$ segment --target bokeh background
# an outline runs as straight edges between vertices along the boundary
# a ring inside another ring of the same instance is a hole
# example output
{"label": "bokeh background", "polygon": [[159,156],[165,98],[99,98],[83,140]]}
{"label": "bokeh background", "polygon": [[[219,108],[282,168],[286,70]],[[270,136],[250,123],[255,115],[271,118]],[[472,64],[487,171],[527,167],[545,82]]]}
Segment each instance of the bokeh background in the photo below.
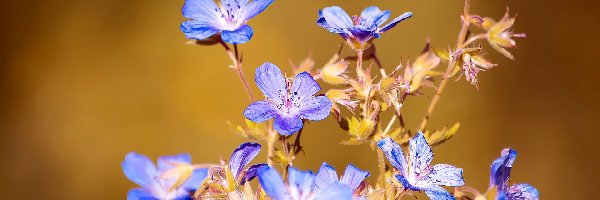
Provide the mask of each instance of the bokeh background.
{"label": "bokeh background", "polygon": [[[242,110],[250,103],[237,77],[227,66],[230,62],[220,46],[204,47],[188,45],[178,26],[184,19],[179,12],[184,0],[85,0],[4,1],[0,15],[0,109],[0,145],[2,156],[0,189],[3,199],[124,199],[128,190],[136,186],[122,175],[120,164],[127,152],[136,151],[155,158],[160,155],[190,152],[195,162],[215,162],[227,157],[243,140],[226,125],[226,120],[236,124],[243,122]],[[463,124],[454,139],[435,150],[435,163],[448,163],[462,167],[468,184],[482,190],[487,188],[490,163],[504,147],[514,147],[519,153],[511,181],[531,183],[539,189],[543,199],[585,199],[597,186],[599,168],[597,155],[600,89],[598,57],[599,15],[595,3],[580,1],[539,1],[474,1],[471,12],[499,19],[504,14],[506,5],[510,5],[512,14],[518,13],[515,31],[527,33],[527,38],[518,40],[518,49],[511,50],[517,58],[514,62],[499,55],[486,45],[488,56],[500,66],[480,74],[479,91],[464,81],[451,81],[428,127],[439,128],[459,121]],[[279,0],[251,21],[255,34],[250,42],[242,46],[247,77],[253,78],[253,70],[267,60],[286,68],[290,60],[298,62],[311,54],[319,67],[333,54],[342,40],[315,25],[318,9],[332,5],[340,5],[350,13],[359,13],[365,6],[374,5],[391,10],[394,17],[406,11],[414,11],[414,17],[402,23],[376,41],[379,55],[388,71],[404,60],[415,58],[429,36],[434,46],[443,47],[455,43],[463,2],[459,0],[383,1],[301,1]],[[306,155],[295,160],[300,168],[316,170],[324,160],[341,170],[349,162],[372,172],[371,182],[377,177],[376,156],[367,146],[343,146],[338,144],[346,136],[331,118],[308,125],[303,136]],[[431,94],[409,99],[404,111],[409,126],[416,127],[423,116]],[[255,161],[265,161],[262,153]]]}

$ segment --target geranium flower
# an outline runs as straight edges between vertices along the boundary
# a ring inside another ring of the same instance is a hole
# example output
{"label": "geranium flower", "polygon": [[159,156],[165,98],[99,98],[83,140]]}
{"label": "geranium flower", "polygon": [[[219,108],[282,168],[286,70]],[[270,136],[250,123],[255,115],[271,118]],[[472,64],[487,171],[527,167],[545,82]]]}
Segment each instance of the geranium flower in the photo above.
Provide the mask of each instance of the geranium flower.
{"label": "geranium flower", "polygon": [[212,167],[210,172],[211,180],[208,181],[206,185],[210,188],[208,193],[225,194],[235,193],[239,188],[239,186],[243,185],[248,181],[250,181],[255,178],[257,169],[265,165],[264,163],[252,165],[253,166],[246,167],[251,161],[260,151],[261,144],[248,142],[242,144],[237,148],[235,149],[230,158],[228,164],[223,160],[221,166]]}
{"label": "geranium flower", "polygon": [[382,11],[376,6],[371,6],[364,9],[360,16],[354,16],[352,18],[341,8],[337,6],[331,6],[319,11],[319,18],[316,24],[322,27],[333,33],[336,33],[343,37],[354,50],[366,50],[370,45],[371,40],[375,38],[379,38],[381,34],[389,30],[394,27],[400,22],[411,17],[413,12],[406,12],[393,20],[385,26],[381,27],[390,17],[390,10]]}
{"label": "geranium flower", "polygon": [[267,99],[254,102],[247,107],[244,112],[244,116],[248,119],[255,122],[262,122],[275,117],[273,128],[282,135],[290,135],[298,131],[303,127],[303,123],[302,119],[313,120],[322,120],[328,116],[332,105],[331,101],[325,96],[314,96],[321,88],[309,73],[303,72],[297,75],[291,84],[287,82],[278,67],[270,63],[266,63],[256,69],[256,75],[255,79],[256,83]]}
{"label": "geranium flower", "polygon": [[328,200],[332,199],[341,200],[352,200],[352,190],[344,184],[340,183],[333,183],[324,188],[314,187],[315,183],[315,175],[310,171],[300,171],[293,167],[288,167],[288,178],[287,185],[277,171],[269,166],[265,166],[258,169],[258,179],[261,186],[269,197],[275,200]]}
{"label": "geranium flower", "polygon": [[390,138],[385,138],[379,141],[378,145],[386,155],[390,164],[396,168],[399,172],[396,176],[397,179],[402,185],[405,190],[420,191],[424,191],[430,199],[442,200],[447,199],[455,199],[450,193],[440,186],[461,186],[465,184],[462,175],[462,169],[446,164],[439,164],[430,166],[433,157],[433,153],[423,134],[420,131],[415,137],[409,140],[409,160],[406,159],[401,147]]}
{"label": "geranium flower", "polygon": [[364,196],[360,193],[366,188],[366,184],[364,181],[370,174],[369,172],[361,170],[351,164],[347,166],[343,176],[339,180],[336,172],[334,168],[326,163],[323,163],[316,175],[314,188],[317,189],[326,188],[332,185],[332,184],[341,183],[349,187],[353,193],[355,199],[364,199]]}
{"label": "geranium flower", "polygon": [[131,189],[128,193],[127,200],[175,200],[192,200],[190,193],[198,188],[207,176],[207,169],[198,168],[191,165],[191,158],[189,154],[182,154],[171,156],[163,156],[158,158],[158,167],[146,156],[131,151],[126,157],[122,164],[122,169],[126,177],[133,182],[142,187]]}
{"label": "geranium flower", "polygon": [[528,184],[515,184],[509,187],[508,184],[510,176],[510,172],[517,155],[516,151],[510,148],[502,149],[501,156],[493,162],[491,166],[490,179],[490,189],[495,187],[497,190],[497,200],[535,200],[539,199],[539,194],[538,190],[534,187]]}
{"label": "geranium flower", "polygon": [[186,0],[183,6],[182,11],[183,16],[190,19],[183,22],[180,28],[188,39],[202,40],[218,33],[220,33],[223,41],[233,44],[239,44],[248,42],[253,34],[252,28],[246,24],[247,21],[263,11],[267,7],[275,0],[221,0],[219,6],[212,0]]}

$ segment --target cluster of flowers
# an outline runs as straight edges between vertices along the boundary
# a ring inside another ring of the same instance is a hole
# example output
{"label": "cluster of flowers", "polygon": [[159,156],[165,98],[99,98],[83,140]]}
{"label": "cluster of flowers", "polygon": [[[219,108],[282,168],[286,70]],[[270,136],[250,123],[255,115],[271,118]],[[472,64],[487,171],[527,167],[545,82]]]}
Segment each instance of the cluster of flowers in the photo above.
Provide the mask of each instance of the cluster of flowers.
{"label": "cluster of flowers", "polygon": [[[373,40],[413,15],[408,11],[385,25],[391,14],[374,6],[368,7],[358,16],[351,17],[341,8],[336,6],[324,8],[318,12],[317,25],[333,33],[339,34],[357,55],[353,57],[341,58],[341,50],[319,71],[313,70],[314,63],[310,58],[293,68],[296,75],[293,79],[285,77],[276,65],[267,62],[256,69],[255,81],[266,100],[255,100],[242,73],[240,57],[236,45],[248,42],[253,34],[252,28],[246,24],[248,20],[265,10],[274,0],[221,0],[219,5],[212,0],[186,0],[182,10],[183,16],[190,19],[182,23],[181,28],[187,38],[200,45],[222,44],[233,62],[231,68],[237,71],[253,102],[242,112],[246,119],[246,125],[237,127],[238,133],[245,137],[268,143],[268,162],[248,166],[261,150],[260,143],[244,143],[234,150],[228,161],[224,160],[219,164],[192,164],[189,154],[159,157],[156,165],[147,157],[133,152],[128,154],[122,164],[124,175],[141,187],[128,191],[128,199],[263,199],[286,200],[331,199],[396,199],[414,192],[423,192],[431,199],[538,199],[539,193],[533,186],[526,184],[508,185],[512,166],[516,157],[516,151],[509,148],[502,150],[500,157],[492,162],[489,188],[484,194],[464,185],[463,169],[447,164],[431,164],[434,155],[432,148],[450,139],[458,129],[458,125],[433,132],[424,128],[447,80],[461,70],[470,83],[476,84],[478,71],[492,68],[494,64],[482,58],[482,46],[472,46],[479,39],[487,39],[492,47],[511,59],[512,55],[505,48],[515,47],[514,37],[524,37],[524,34],[513,34],[510,30],[515,20],[506,15],[498,23],[491,18],[468,14],[469,1],[467,0],[462,18],[463,25],[456,48],[445,51],[434,50],[428,43],[420,57],[406,67],[403,74],[399,72],[401,65],[388,75],[382,67],[376,55]],[[371,186],[365,181],[371,174],[349,163],[340,179],[334,167],[324,162],[315,175],[312,171],[303,171],[293,167],[293,161],[302,148],[300,138],[305,122],[326,119],[331,113],[341,127],[351,137],[341,144],[354,145],[369,143],[378,154],[380,171],[377,185]],[[401,110],[407,96],[419,95],[423,86],[433,86],[433,77],[441,75],[442,79],[421,126],[414,134],[404,125]],[[379,68],[382,76],[378,83],[371,78],[370,69],[363,69],[363,60],[373,60]],[[321,89],[318,79],[333,85],[344,85],[345,89],[331,89],[324,95],[317,94]],[[385,129],[381,126],[379,114],[390,109],[395,114]],[[356,77],[351,77],[346,73],[350,60],[356,60]],[[486,32],[470,36],[469,25],[475,25]],[[438,72],[434,70],[442,61],[448,62],[448,67],[445,72]],[[339,105],[347,107],[352,113],[351,117],[342,117]],[[253,189],[249,182],[258,179],[258,189]],[[453,194],[440,186],[456,187]],[[400,122],[400,128],[391,129],[395,120]],[[354,113],[357,106],[363,111],[359,114]],[[276,168],[277,163],[281,166],[282,174]],[[275,147],[279,141],[281,149]],[[233,52],[228,44],[234,45]],[[297,138],[290,143],[294,134]]]}

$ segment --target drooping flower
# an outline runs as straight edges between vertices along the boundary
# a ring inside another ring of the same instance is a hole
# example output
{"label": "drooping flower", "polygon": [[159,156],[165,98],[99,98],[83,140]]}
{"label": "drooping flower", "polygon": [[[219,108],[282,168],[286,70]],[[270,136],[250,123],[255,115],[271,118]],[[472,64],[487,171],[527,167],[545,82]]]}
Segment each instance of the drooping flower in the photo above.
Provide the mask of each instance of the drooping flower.
{"label": "drooping flower", "polygon": [[303,119],[312,120],[322,120],[328,116],[332,105],[331,101],[325,96],[314,96],[321,88],[309,73],[305,72],[301,73],[296,76],[291,84],[284,77],[278,67],[270,63],[266,63],[256,69],[256,75],[255,79],[256,83],[267,99],[254,102],[247,107],[244,112],[244,116],[248,119],[255,122],[262,122],[274,118],[274,129],[282,135],[290,135],[300,130],[303,126]]}
{"label": "drooping flower", "polygon": [[433,153],[423,134],[419,132],[416,136],[409,141],[409,158],[407,160],[400,146],[391,139],[386,137],[378,142],[379,148],[385,153],[391,165],[399,171],[395,176],[405,190],[420,191],[424,191],[430,199],[442,200],[447,199],[455,199],[450,193],[439,185],[456,187],[464,185],[464,181],[462,175],[462,169],[446,164],[430,165],[433,158]]}
{"label": "drooping flower", "polygon": [[517,155],[516,151],[510,148],[502,149],[501,156],[493,162],[491,166],[490,179],[490,189],[497,188],[498,200],[535,200],[539,199],[539,194],[538,190],[534,187],[528,184],[515,184],[509,187],[508,184],[510,177],[510,173],[515,160]]}
{"label": "drooping flower", "polygon": [[262,163],[253,165],[247,168],[246,167],[250,162],[260,151],[261,144],[248,142],[240,145],[232,154],[227,164],[223,161],[221,166],[211,169],[211,180],[209,180],[207,184],[210,188],[211,193],[227,194],[234,193],[238,190],[240,186],[253,179],[256,177],[256,170],[266,164]]}
{"label": "drooping flower", "polygon": [[248,42],[253,34],[253,30],[246,22],[261,12],[275,0],[221,0],[219,6],[212,0],[186,0],[183,6],[182,11],[183,16],[190,19],[183,22],[180,28],[188,39],[203,40],[220,32],[223,41],[233,44],[239,44]]}
{"label": "drooping flower", "polygon": [[314,187],[316,181],[315,176],[311,171],[300,171],[293,167],[288,167],[288,178],[287,185],[277,171],[269,166],[265,166],[258,169],[258,179],[261,186],[267,195],[274,200],[328,200],[332,199],[341,200],[352,200],[352,190],[346,185],[338,182],[329,184],[328,186],[322,188],[318,187]]}
{"label": "drooping flower", "polygon": [[314,188],[317,189],[326,188],[332,185],[332,184],[341,183],[345,185],[350,188],[354,195],[354,199],[362,199],[365,195],[360,193],[366,188],[366,182],[363,181],[370,175],[369,172],[361,170],[351,164],[348,165],[345,171],[343,176],[339,180],[336,172],[334,168],[326,163],[323,163],[316,175]]}
{"label": "drooping flower", "polygon": [[526,33],[512,33],[512,26],[514,25],[515,19],[510,17],[508,8],[507,6],[507,10],[503,18],[498,22],[490,26],[488,32],[487,37],[488,41],[492,47],[502,54],[510,59],[514,59],[513,55],[504,48],[512,48],[516,47],[516,42],[511,38],[519,38],[526,37]]}
{"label": "drooping flower", "polygon": [[341,8],[337,6],[331,6],[319,11],[319,18],[316,24],[322,27],[333,33],[336,33],[343,37],[354,50],[366,50],[370,45],[371,40],[375,38],[379,38],[381,34],[389,30],[395,26],[400,22],[411,17],[413,12],[406,12],[389,23],[382,27],[381,27],[389,18],[391,13],[387,10],[382,12],[377,6],[371,6],[364,9],[360,16],[354,16],[352,18]]}
{"label": "drooping flower", "polygon": [[131,151],[125,158],[122,164],[122,170],[127,178],[142,187],[129,190],[127,200],[175,200],[192,200],[190,193],[198,188],[207,176],[207,169],[198,168],[190,164],[191,160],[190,154],[182,154],[171,156],[163,156],[158,158],[158,167],[146,156]]}

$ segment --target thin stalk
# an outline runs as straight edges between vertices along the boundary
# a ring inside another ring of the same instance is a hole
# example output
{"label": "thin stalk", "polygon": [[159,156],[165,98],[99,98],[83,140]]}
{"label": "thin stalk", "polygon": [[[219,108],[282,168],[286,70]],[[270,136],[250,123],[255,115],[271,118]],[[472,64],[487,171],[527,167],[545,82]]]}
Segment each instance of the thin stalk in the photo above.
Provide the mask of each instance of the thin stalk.
{"label": "thin stalk", "polygon": [[[420,125],[419,130],[423,131],[425,128],[435,108],[446,85],[450,75],[453,70],[454,64],[452,57],[448,63],[447,70],[443,76],[441,81],[438,87],[435,95],[432,99],[428,107],[427,112]],[[457,44],[456,46],[457,50],[465,44],[466,38],[468,31],[469,26],[469,22],[464,19],[463,18],[461,30],[459,34]],[[465,13],[468,9],[468,0],[466,9],[465,7]]]}
{"label": "thin stalk", "polygon": [[[272,167],[273,161],[270,159],[274,157],[274,143],[276,142],[276,138],[278,133],[274,130],[273,131],[272,125],[269,125],[268,130],[267,146],[267,154],[268,152],[267,164]],[[268,123],[271,124],[273,123]]]}
{"label": "thin stalk", "polygon": [[[378,159],[379,177],[381,184],[380,182],[382,188],[387,188],[387,182],[385,178],[385,162],[383,152],[381,149],[378,149],[377,152]],[[385,197],[384,198],[385,200]]]}
{"label": "thin stalk", "polygon": [[251,101],[254,102],[255,100],[254,95],[247,81],[243,72],[241,59],[240,59],[237,45],[234,44],[234,51],[231,50],[227,44],[222,41],[220,41],[220,43],[225,49],[229,57],[232,61],[234,66],[234,70],[235,70],[245,89]]}

